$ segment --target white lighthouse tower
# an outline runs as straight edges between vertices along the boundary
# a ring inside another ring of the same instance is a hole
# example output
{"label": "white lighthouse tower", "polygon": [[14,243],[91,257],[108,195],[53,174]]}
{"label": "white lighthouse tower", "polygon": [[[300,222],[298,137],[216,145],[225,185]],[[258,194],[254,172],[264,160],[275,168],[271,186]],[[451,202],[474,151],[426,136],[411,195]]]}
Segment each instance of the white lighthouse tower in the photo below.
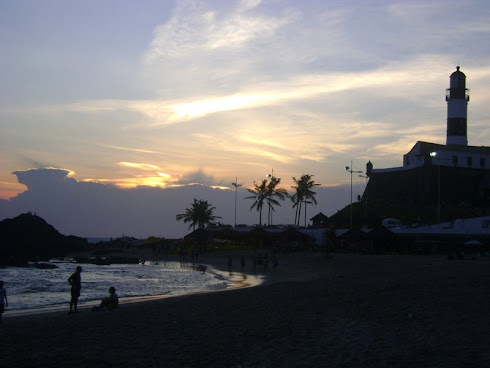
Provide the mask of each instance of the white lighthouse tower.
{"label": "white lighthouse tower", "polygon": [[464,73],[460,71],[460,67],[456,66],[456,71],[451,74],[450,79],[450,88],[446,90],[447,112],[447,136],[446,145],[460,145],[467,146],[467,106],[469,99],[469,89],[466,88],[466,77]]}

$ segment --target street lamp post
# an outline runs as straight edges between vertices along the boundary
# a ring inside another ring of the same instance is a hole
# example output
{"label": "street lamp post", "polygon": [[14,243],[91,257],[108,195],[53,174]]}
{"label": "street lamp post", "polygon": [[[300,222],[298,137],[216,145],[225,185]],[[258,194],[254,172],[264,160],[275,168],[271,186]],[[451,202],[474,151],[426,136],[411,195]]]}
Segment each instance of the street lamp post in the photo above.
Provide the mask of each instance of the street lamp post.
{"label": "street lamp post", "polygon": [[353,210],[352,206],[353,200],[353,178],[352,174],[354,173],[359,174],[363,172],[361,171],[354,171],[353,168],[353,162],[351,159],[351,166],[345,166],[345,170],[350,173],[350,229],[352,229],[353,225]]}
{"label": "street lamp post", "polygon": [[235,229],[237,225],[237,191],[238,187],[242,186],[242,184],[238,184],[237,180],[237,176],[234,183],[233,181],[232,185],[235,187],[235,217],[234,219]]}

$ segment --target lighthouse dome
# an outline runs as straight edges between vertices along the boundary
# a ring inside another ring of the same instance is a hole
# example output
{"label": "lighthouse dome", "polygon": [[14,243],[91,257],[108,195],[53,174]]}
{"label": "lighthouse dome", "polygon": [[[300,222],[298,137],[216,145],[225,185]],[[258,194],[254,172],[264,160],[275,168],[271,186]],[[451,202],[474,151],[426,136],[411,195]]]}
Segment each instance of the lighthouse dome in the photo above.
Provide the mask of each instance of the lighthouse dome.
{"label": "lighthouse dome", "polygon": [[466,77],[464,73],[460,71],[460,67],[458,66],[457,65],[456,70],[456,71],[451,74],[450,79],[450,88],[460,88],[464,89],[465,87],[465,81]]}
{"label": "lighthouse dome", "polygon": [[456,71],[451,74],[451,78],[452,77],[456,75],[460,75],[465,76],[465,74],[464,73],[460,71],[460,66],[457,66],[456,69]]}

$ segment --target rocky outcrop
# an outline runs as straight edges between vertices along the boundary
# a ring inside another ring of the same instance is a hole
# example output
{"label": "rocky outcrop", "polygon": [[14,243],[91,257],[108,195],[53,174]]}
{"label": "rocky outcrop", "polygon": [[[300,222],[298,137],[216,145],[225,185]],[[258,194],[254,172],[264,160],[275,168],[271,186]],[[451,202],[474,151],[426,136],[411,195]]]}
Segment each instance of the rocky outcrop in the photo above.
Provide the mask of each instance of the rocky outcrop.
{"label": "rocky outcrop", "polygon": [[88,248],[88,244],[86,239],[74,236],[66,236],[58,232],[55,228],[40,217],[31,213],[25,213],[11,219],[6,219],[0,222],[0,265],[22,266],[31,261],[46,261],[53,257],[61,257],[68,253],[83,250]]}

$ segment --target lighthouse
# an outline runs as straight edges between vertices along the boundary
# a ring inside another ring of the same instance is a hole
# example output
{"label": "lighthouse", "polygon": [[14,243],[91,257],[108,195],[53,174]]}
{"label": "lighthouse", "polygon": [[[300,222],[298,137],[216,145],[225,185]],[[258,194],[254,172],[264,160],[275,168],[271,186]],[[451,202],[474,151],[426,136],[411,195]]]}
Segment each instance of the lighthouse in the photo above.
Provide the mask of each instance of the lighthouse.
{"label": "lighthouse", "polygon": [[456,66],[456,71],[451,74],[450,79],[450,88],[446,90],[447,112],[447,134],[446,145],[458,145],[467,146],[467,106],[469,99],[469,89],[466,88],[466,77],[464,73],[460,71],[460,67]]}

